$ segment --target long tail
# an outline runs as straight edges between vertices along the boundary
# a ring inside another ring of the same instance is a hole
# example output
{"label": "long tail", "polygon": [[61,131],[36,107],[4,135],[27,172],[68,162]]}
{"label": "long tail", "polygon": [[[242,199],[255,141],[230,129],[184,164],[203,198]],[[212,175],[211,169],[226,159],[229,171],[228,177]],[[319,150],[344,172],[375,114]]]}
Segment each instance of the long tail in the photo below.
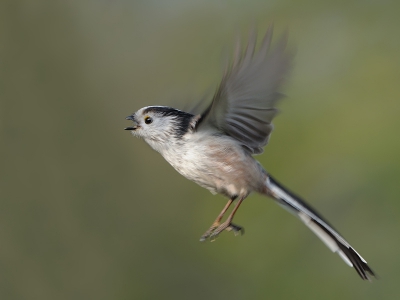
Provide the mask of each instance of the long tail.
{"label": "long tail", "polygon": [[283,207],[300,218],[300,220],[318,236],[326,245],[330,250],[339,254],[339,255],[349,266],[354,267],[357,272],[363,280],[370,280],[372,277],[377,277],[365,260],[361,257],[343,237],[318,213],[303,200],[284,187],[268,174],[266,184],[271,196]]}

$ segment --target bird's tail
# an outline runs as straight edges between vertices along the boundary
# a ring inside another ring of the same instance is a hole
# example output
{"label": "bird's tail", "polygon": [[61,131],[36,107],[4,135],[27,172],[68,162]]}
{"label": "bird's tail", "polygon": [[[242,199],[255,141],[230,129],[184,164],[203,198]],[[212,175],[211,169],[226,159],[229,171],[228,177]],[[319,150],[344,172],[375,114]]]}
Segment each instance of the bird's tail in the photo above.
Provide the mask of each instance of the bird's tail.
{"label": "bird's tail", "polygon": [[363,280],[370,280],[371,277],[377,277],[367,263],[354,249],[326,220],[303,200],[284,187],[268,174],[266,185],[268,189],[268,195],[273,197],[282,207],[299,217],[301,221],[321,239],[331,251],[338,253],[341,258],[350,266],[354,268]]}

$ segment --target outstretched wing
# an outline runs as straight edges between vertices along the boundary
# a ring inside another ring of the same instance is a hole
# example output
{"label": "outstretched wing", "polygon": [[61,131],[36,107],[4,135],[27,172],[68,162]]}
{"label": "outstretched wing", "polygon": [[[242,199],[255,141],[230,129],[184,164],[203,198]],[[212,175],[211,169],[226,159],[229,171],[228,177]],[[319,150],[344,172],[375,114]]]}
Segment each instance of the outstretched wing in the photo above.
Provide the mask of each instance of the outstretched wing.
{"label": "outstretched wing", "polygon": [[275,105],[283,96],[279,91],[284,79],[290,68],[291,62],[291,55],[285,51],[286,45],[286,36],[281,37],[277,44],[271,48],[271,44],[273,28],[270,26],[257,53],[255,53],[256,39],[256,31],[252,32],[247,47],[243,53],[239,42],[236,48],[233,62],[226,70],[219,87],[213,98],[212,102],[202,115],[197,125],[197,130],[203,130],[210,126],[236,139],[252,153],[257,154],[262,153],[264,147],[267,143],[273,127],[271,121],[277,113]]}

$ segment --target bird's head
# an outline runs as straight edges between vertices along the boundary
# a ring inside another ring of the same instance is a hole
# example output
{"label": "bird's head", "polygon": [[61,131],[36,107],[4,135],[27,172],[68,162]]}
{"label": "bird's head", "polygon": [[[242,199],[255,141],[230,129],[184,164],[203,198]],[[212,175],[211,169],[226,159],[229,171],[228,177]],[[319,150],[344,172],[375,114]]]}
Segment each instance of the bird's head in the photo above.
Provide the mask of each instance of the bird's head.
{"label": "bird's head", "polygon": [[156,143],[166,144],[172,140],[181,139],[183,135],[184,135],[191,130],[193,121],[196,117],[193,115],[170,107],[162,106],[149,106],[140,109],[136,112],[125,118],[133,122],[133,126],[127,127],[124,130],[130,130],[134,136],[142,138],[152,146]]}

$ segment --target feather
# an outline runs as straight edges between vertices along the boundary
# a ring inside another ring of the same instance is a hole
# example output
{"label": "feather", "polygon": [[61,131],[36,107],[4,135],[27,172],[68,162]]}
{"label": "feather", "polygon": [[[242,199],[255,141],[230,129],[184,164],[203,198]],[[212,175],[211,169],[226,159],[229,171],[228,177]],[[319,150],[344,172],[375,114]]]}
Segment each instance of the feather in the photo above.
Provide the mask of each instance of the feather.
{"label": "feather", "polygon": [[240,43],[236,47],[233,63],[227,69],[215,94],[212,102],[203,112],[196,129],[200,131],[211,127],[234,138],[253,154],[259,154],[267,143],[273,128],[271,123],[277,112],[275,105],[283,96],[279,91],[290,68],[291,62],[291,56],[286,50],[286,35],[281,38],[275,47],[271,48],[273,26],[269,26],[258,52],[256,54],[256,32],[252,30],[246,49],[242,55]]}

